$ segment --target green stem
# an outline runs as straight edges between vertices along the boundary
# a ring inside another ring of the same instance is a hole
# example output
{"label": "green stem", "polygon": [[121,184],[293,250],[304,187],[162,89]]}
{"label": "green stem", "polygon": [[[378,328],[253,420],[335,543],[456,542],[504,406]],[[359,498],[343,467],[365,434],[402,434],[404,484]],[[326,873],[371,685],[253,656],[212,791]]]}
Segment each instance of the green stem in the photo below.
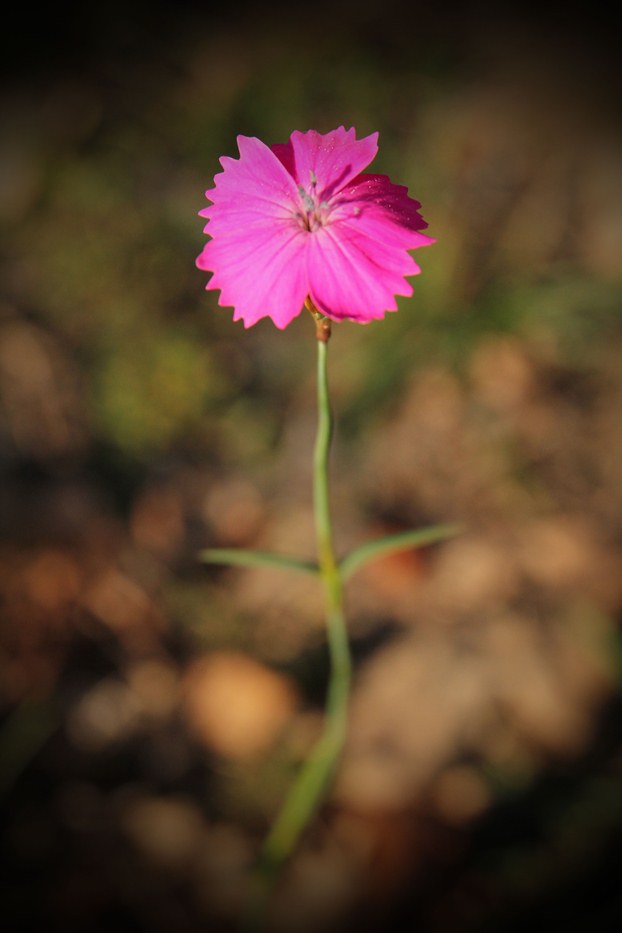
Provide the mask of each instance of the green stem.
{"label": "green stem", "polygon": [[351,675],[351,661],[343,608],[343,586],[341,570],[335,556],[330,509],[328,466],[332,429],[332,416],[330,408],[327,373],[327,341],[318,340],[317,388],[318,392],[318,426],[314,454],[313,489],[319,572],[324,587],[327,633],[331,665],[323,733],[303,765],[291,790],[265,842],[258,868],[257,886],[245,929],[259,929],[271,890],[285,861],[292,853],[301,835],[312,819],[326,792],[339,760],[346,734],[347,712]]}
{"label": "green stem", "polygon": [[327,371],[328,342],[318,341],[317,383],[318,387],[318,429],[314,454],[314,502],[319,571],[323,583],[325,595],[327,633],[331,662],[331,674],[327,699],[325,736],[330,743],[332,755],[331,773],[335,766],[345,738],[348,702],[351,674],[351,661],[343,607],[343,582],[342,573],[335,556],[330,509],[328,466],[333,424],[329,398]]}

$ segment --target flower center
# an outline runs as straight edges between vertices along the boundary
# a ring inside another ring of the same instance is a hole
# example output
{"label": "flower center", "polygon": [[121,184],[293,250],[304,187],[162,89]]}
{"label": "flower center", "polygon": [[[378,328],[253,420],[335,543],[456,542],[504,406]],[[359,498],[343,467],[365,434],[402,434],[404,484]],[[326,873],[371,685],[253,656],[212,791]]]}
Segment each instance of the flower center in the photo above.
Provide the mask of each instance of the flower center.
{"label": "flower center", "polygon": [[302,184],[298,188],[301,203],[298,210],[296,210],[294,215],[299,226],[303,229],[312,232],[317,230],[325,225],[328,219],[330,212],[330,206],[328,202],[324,201],[319,201],[316,194],[317,178],[314,172],[310,171],[310,185],[308,190]]}

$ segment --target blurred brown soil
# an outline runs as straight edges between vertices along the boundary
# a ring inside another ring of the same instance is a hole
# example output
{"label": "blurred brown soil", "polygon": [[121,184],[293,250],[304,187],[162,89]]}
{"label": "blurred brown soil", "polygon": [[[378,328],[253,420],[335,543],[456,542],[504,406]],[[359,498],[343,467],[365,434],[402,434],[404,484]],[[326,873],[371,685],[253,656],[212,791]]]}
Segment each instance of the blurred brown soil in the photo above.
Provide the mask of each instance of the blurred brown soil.
{"label": "blurred brown soil", "polygon": [[[617,730],[607,726],[607,710],[619,697],[613,643],[622,596],[621,491],[608,483],[613,425],[622,416],[622,383],[613,367],[576,394],[566,389],[581,377],[519,338],[499,337],[482,343],[462,381],[436,365],[416,373],[393,412],[376,430],[354,483],[337,476],[334,498],[352,541],[405,526],[423,516],[462,520],[467,530],[451,542],[371,563],[350,584],[349,602],[356,671],[348,746],[331,800],[294,860],[274,909],[274,930],[338,929],[351,922],[378,930],[387,911],[397,929],[412,914],[429,930],[481,930],[486,916],[538,897],[541,850],[575,832],[572,853],[560,851],[560,884],[570,879],[604,827],[593,782],[619,786]],[[318,734],[325,669],[320,602],[313,580],[275,571],[203,571],[192,563],[196,532],[189,519],[203,500],[204,537],[227,541],[237,526],[239,543],[304,554],[313,538],[309,504],[267,503],[249,486],[192,477],[180,466],[160,487],[151,481],[134,496],[127,519],[121,519],[87,482],[22,474],[4,493],[5,540],[2,563],[3,779],[12,886],[8,912],[64,928],[139,928],[226,929],[241,904],[254,851],[289,779],[291,767]],[[535,828],[543,836],[531,851],[512,822],[559,781],[570,812]],[[499,863],[487,875],[482,866],[504,843],[485,838],[496,818],[509,835],[508,857],[518,861],[514,875]],[[207,623],[205,632],[184,629],[177,620],[184,581]],[[352,500],[364,503],[373,523],[353,514]],[[37,906],[23,904],[30,890],[37,890]]]}

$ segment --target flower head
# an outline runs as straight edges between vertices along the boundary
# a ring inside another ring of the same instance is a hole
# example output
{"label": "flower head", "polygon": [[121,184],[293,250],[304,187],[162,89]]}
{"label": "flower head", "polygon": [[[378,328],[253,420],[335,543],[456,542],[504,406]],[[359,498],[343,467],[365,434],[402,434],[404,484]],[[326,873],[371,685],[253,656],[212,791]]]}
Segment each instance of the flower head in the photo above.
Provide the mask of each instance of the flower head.
{"label": "flower head", "polygon": [[215,176],[214,187],[205,193],[212,204],[199,213],[209,220],[204,231],[211,236],[197,260],[197,267],[213,273],[206,287],[220,290],[219,305],[235,307],[234,320],[242,319],[247,328],[266,316],[282,329],[299,314],[307,298],[320,313],[333,320],[352,320],[363,323],[384,317],[385,312],[397,310],[395,297],[412,295],[412,286],[404,278],[421,272],[408,251],[435,242],[421,231],[428,226],[419,213],[420,204],[408,196],[406,187],[392,184],[387,176],[361,173],[377,154],[377,132],[358,141],[354,130],[341,127],[326,134],[294,131],[288,143],[268,146],[255,137],[237,136],[240,158],[221,157],[222,172]]}

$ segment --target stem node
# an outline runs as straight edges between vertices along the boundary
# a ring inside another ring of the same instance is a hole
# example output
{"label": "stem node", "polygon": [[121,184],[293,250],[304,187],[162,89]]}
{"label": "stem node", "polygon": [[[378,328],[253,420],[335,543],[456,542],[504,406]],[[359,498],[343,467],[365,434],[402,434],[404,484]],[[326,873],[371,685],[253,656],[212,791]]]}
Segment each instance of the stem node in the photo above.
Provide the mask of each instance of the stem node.
{"label": "stem node", "polygon": [[316,337],[318,341],[327,344],[331,335],[331,320],[327,318],[316,319]]}

